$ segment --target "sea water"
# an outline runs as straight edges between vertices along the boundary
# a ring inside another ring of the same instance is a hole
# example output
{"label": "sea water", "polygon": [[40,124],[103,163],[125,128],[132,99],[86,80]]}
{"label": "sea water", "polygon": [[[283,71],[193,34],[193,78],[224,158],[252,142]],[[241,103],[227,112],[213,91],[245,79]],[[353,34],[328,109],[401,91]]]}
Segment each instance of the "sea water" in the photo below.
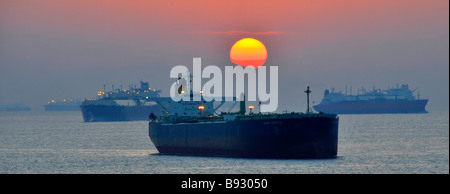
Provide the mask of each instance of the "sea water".
{"label": "sea water", "polygon": [[148,135],[148,121],[112,122],[83,122],[81,112],[32,112],[0,112],[0,174],[19,174],[30,173],[34,174],[75,173],[88,174],[92,173],[109,174],[137,173],[141,174],[174,173],[194,173],[257,174],[262,173],[267,174],[393,174],[449,174],[449,111],[432,111],[426,114],[378,114],[356,115],[339,115],[339,130],[338,157],[334,159],[259,159],[177,156],[159,155]]}

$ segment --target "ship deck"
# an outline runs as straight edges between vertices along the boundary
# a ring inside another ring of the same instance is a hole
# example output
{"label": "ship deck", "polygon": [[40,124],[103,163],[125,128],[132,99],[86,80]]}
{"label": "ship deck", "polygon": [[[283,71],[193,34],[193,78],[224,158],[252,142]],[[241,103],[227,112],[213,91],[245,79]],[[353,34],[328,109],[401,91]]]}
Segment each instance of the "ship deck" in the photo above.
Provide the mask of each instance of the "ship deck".
{"label": "ship deck", "polygon": [[[157,122],[161,124],[169,124],[190,123],[214,123],[225,122],[228,120],[241,120],[239,121],[248,120],[273,120],[282,119],[305,118],[335,118],[338,116],[335,114],[311,113],[306,113],[293,112],[289,113],[271,113],[261,114],[261,113],[246,115],[223,115],[207,117],[184,117],[170,116],[163,119],[156,120],[151,122]],[[232,117],[231,119],[226,117]]]}

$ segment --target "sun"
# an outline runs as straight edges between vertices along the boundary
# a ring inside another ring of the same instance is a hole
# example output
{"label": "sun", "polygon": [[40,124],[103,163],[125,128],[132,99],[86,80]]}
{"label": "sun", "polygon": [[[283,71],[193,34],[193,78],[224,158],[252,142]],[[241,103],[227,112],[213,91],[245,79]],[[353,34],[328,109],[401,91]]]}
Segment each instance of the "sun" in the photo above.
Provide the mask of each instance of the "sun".
{"label": "sun", "polygon": [[261,66],[266,62],[267,58],[267,52],[266,48],[262,42],[253,38],[243,38],[235,43],[232,47],[230,51],[230,58],[232,63],[242,66],[246,67],[250,67],[257,68]]}

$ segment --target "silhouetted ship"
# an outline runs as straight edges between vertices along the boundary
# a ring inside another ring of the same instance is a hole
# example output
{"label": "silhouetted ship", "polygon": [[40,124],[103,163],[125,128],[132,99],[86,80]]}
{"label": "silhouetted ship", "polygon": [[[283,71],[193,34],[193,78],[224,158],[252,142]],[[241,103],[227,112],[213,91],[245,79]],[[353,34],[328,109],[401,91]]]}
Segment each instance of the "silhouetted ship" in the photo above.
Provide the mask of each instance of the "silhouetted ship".
{"label": "silhouetted ship", "polygon": [[98,92],[99,99],[87,99],[82,102],[81,107],[83,118],[85,122],[108,121],[126,121],[147,120],[150,113],[157,115],[161,115],[161,109],[156,100],[161,100],[161,97],[159,96],[160,90],[150,88],[148,82],[142,82],[141,80],[139,88],[131,86],[129,90],[116,89],[108,92],[102,91]]}
{"label": "silhouetted ship", "polygon": [[375,89],[367,93],[364,89],[358,90],[358,95],[348,95],[336,92],[332,88],[331,92],[327,89],[324,93],[324,97],[320,104],[312,107],[319,112],[335,114],[364,114],[387,113],[426,113],[425,107],[429,99],[420,99],[420,95],[418,94],[417,98],[413,95],[413,91],[408,88],[408,84],[404,84],[399,88],[391,88],[387,90]]}
{"label": "silhouetted ship", "polygon": [[[337,156],[338,144],[338,118],[336,114],[324,114],[312,113],[309,108],[306,113],[299,113],[295,112],[280,114],[264,114],[252,112],[253,106],[249,107],[251,113],[246,115],[245,97],[240,103],[240,111],[235,113],[222,113],[218,115],[213,115],[218,108],[213,108],[213,102],[200,101],[173,103],[174,106],[178,106],[177,111],[161,106],[171,115],[161,116],[150,115],[149,130],[149,137],[160,154],[179,155],[212,156],[266,158],[333,158]],[[308,95],[310,90],[308,86]]]}
{"label": "silhouetted ship", "polygon": [[46,111],[80,111],[80,106],[82,102],[78,100],[69,100],[57,101],[53,100],[44,105],[45,112]]}
{"label": "silhouetted ship", "polygon": [[12,103],[14,104],[10,104],[0,105],[0,111],[6,111],[10,112],[17,111],[30,111],[31,109],[28,105],[21,103]]}

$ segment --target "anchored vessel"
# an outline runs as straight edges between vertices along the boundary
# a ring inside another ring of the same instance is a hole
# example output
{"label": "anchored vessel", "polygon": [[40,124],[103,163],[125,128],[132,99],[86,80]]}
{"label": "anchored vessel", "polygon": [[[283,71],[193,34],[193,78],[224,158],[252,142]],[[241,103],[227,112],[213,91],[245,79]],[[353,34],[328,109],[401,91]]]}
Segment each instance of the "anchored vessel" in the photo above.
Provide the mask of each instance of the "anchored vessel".
{"label": "anchored vessel", "polygon": [[417,98],[412,94],[416,89],[412,91],[409,89],[408,84],[403,84],[401,87],[391,88],[387,90],[375,89],[367,93],[363,88],[359,90],[357,95],[350,95],[342,94],[342,92],[335,92],[333,88],[330,92],[327,88],[324,93],[324,97],[321,102],[321,103],[313,107],[316,111],[334,114],[360,114],[383,113],[426,113],[425,107],[429,99],[420,99],[420,95],[418,93]]}
{"label": "anchored vessel", "polygon": [[53,100],[44,105],[45,112],[46,111],[80,111],[80,109],[81,101],[75,100],[69,100],[57,101]]}
{"label": "anchored vessel", "polygon": [[124,121],[147,120],[150,113],[157,115],[160,115],[162,110],[158,104],[158,100],[167,100],[171,98],[162,98],[159,96],[160,90],[150,88],[148,82],[144,82],[140,81],[140,88],[132,87],[128,90],[116,89],[108,92],[102,91],[98,92],[99,99],[87,99],[82,102],[81,107],[83,118],[85,122],[106,121]]}
{"label": "anchored vessel", "polygon": [[10,104],[0,105],[0,111],[29,111],[32,109],[29,106],[23,103],[12,103],[14,104]]}
{"label": "anchored vessel", "polygon": [[252,112],[253,107],[249,106],[250,114],[246,114],[245,97],[240,102],[240,111],[233,113],[222,113],[218,115],[213,115],[217,108],[213,108],[213,102],[191,102],[179,101],[180,111],[195,111],[189,116],[179,116],[181,112],[172,112],[167,116],[158,116],[150,115],[149,134],[151,140],[160,154],[235,157],[268,158],[333,158],[337,156],[338,136],[338,118],[336,114],[311,113],[309,107],[305,113],[296,112],[280,114],[264,114]]}

